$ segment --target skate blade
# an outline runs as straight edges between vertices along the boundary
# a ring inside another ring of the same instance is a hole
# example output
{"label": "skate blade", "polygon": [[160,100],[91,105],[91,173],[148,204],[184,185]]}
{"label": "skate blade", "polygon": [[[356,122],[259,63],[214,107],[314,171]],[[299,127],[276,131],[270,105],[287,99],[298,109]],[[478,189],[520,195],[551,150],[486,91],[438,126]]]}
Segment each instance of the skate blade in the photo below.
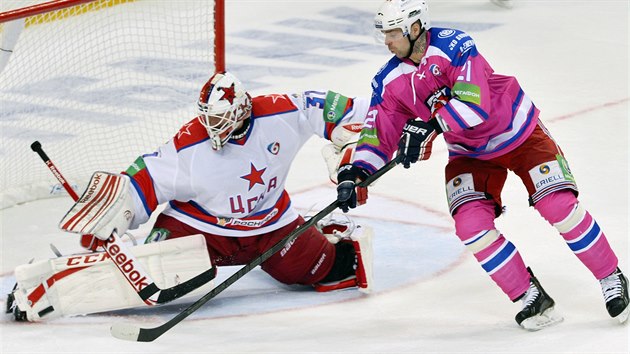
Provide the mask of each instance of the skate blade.
{"label": "skate blade", "polygon": [[523,321],[520,325],[523,328],[529,331],[537,331],[561,322],[565,319],[552,307],[543,312],[542,314],[534,316]]}
{"label": "skate blade", "polygon": [[630,306],[627,306],[624,311],[615,317],[614,318],[614,319],[619,321],[619,323],[624,323],[627,321],[630,314]]}

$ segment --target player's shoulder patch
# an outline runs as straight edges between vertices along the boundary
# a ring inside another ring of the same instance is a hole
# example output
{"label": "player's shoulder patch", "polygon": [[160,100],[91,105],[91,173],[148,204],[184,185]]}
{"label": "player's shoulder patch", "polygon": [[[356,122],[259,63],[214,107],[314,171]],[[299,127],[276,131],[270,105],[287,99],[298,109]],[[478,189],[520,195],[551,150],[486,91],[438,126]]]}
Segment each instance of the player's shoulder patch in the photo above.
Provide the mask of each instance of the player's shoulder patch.
{"label": "player's shoulder patch", "polygon": [[206,129],[201,123],[197,117],[183,125],[173,139],[176,150],[179,151],[186,148],[197,144],[209,139],[209,137]]}
{"label": "player's shoulder patch", "polygon": [[252,115],[257,118],[285,113],[295,111],[298,109],[291,99],[285,94],[269,94],[267,95],[257,96],[252,99]]}
{"label": "player's shoulder patch", "polygon": [[472,38],[467,33],[460,30],[445,28],[434,28],[436,27],[430,29],[430,45],[439,49],[450,57],[452,61],[463,56],[464,54],[468,53],[474,55],[476,54],[475,44]]}

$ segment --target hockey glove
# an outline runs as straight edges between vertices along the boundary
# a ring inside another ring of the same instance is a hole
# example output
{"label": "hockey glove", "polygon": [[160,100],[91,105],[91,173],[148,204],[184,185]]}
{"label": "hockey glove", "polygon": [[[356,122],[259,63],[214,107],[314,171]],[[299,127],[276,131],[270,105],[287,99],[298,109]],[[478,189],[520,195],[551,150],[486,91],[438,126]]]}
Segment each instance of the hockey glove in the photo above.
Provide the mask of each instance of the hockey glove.
{"label": "hockey glove", "polygon": [[408,120],[403,129],[403,132],[398,144],[398,153],[403,155],[401,162],[405,168],[409,168],[411,164],[421,160],[426,160],[430,158],[432,151],[432,146],[433,140],[443,131],[435,119],[431,119],[428,123],[418,118]]}
{"label": "hockey glove", "polygon": [[338,182],[337,191],[337,200],[339,208],[344,212],[348,212],[349,209],[366,203],[368,196],[367,188],[363,187],[356,187],[356,184],[366,179],[369,175],[365,170],[351,164],[346,164],[339,167],[337,178]]}
{"label": "hockey glove", "polygon": [[134,207],[130,187],[131,183],[129,176],[98,171],[94,173],[83,195],[66,214],[59,224],[60,228],[69,232],[93,235],[103,241],[107,240],[114,230],[120,235],[127,231],[134,217]]}
{"label": "hockey glove", "polygon": [[95,252],[102,246],[104,245],[105,241],[101,240],[95,236],[90,234],[82,234],[81,237],[80,241],[80,245],[88,250]]}

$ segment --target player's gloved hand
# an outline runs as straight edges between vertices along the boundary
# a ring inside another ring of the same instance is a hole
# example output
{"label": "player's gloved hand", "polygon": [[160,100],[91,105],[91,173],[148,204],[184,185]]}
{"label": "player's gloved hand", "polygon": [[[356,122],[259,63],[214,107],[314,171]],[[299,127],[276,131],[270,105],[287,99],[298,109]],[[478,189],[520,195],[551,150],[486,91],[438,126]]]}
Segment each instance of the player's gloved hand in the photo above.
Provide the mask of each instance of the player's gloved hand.
{"label": "player's gloved hand", "polygon": [[403,129],[403,132],[398,144],[398,153],[402,155],[402,163],[405,168],[409,168],[411,164],[421,160],[426,160],[430,158],[432,151],[432,144],[434,140],[442,131],[436,119],[432,119],[428,122],[425,122],[419,118],[415,118],[407,121]]}
{"label": "player's gloved hand", "polygon": [[92,251],[94,252],[98,250],[98,248],[104,245],[105,241],[101,240],[95,236],[90,234],[82,234],[81,237],[80,241],[80,245],[88,250]]}
{"label": "player's gloved hand", "polygon": [[126,175],[97,171],[92,176],[85,191],[81,197],[66,214],[58,226],[63,230],[75,233],[93,235],[103,241],[107,240],[115,230],[120,236],[127,231],[134,217],[134,207],[132,198],[130,177]]}
{"label": "player's gloved hand", "polygon": [[366,203],[368,196],[367,187],[356,187],[357,184],[366,179],[369,175],[369,173],[363,169],[351,164],[346,164],[339,167],[337,178],[338,182],[337,191],[337,199],[339,208],[344,212],[348,212],[349,209]]}

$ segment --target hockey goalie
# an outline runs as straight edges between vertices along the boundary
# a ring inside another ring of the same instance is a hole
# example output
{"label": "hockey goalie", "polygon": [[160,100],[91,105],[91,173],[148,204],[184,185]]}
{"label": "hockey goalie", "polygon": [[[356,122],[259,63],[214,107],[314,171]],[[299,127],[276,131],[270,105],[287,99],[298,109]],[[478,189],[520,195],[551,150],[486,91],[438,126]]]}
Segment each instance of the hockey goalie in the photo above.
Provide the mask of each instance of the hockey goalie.
{"label": "hockey goalie", "polygon": [[[126,256],[138,259],[137,269],[143,269],[159,288],[172,287],[214,266],[218,267],[248,264],[305,222],[294,208],[285,187],[290,165],[303,145],[314,135],[331,141],[323,151],[332,178],[339,165],[350,160],[357,135],[363,124],[369,104],[368,98],[353,98],[328,90],[307,91],[296,94],[270,94],[252,98],[238,79],[229,73],[216,73],[202,88],[197,104],[199,115],[183,126],[172,139],[152,152],[141,156],[123,173],[95,172],[85,191],[59,223],[60,229],[81,235],[81,246],[96,252],[52,259],[21,266],[16,269],[16,289],[9,297],[7,310],[18,320],[37,321],[72,315],[93,313],[154,304],[155,298],[144,296],[118,260],[123,245],[112,250],[119,237],[147,222],[154,213],[158,214],[144,245],[129,248]],[[311,226],[260,265],[262,270],[281,283],[309,286],[319,292],[352,288],[368,293],[372,285],[372,230],[340,215],[332,215]],[[364,190],[355,195],[356,203],[363,204],[368,193]],[[206,293],[212,285],[208,283],[190,294]]]}

